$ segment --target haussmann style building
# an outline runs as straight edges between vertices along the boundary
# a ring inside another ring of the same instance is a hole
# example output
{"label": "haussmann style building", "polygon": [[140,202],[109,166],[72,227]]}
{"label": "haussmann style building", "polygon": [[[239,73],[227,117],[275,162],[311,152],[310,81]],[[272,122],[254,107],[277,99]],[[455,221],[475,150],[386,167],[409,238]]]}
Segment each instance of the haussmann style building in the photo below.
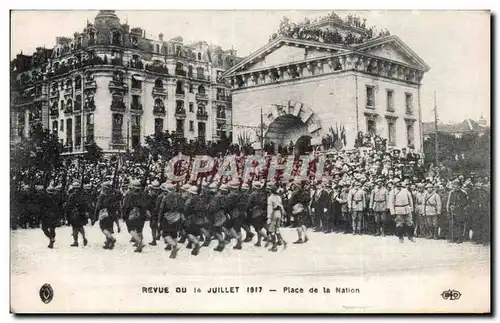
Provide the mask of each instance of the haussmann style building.
{"label": "haussmann style building", "polygon": [[85,144],[94,141],[107,153],[120,152],[144,143],[145,137],[159,131],[167,130],[173,131],[189,140],[198,138],[212,140],[231,137],[231,99],[229,87],[221,73],[237,63],[236,50],[228,50],[203,42],[184,44],[181,36],[165,41],[161,33],[156,40],[146,38],[144,29],[131,27],[126,23],[122,23],[113,10],[101,10],[92,23],[88,22],[83,31],[74,33],[72,38],[58,37],[54,49],[39,48],[31,55],[18,55],[11,63],[11,140],[13,144],[23,136],[27,136],[30,128],[35,123],[39,123],[57,135],[62,142],[65,154],[77,154],[85,151]]}
{"label": "haussmann style building", "polygon": [[275,147],[294,145],[321,145],[322,138],[335,129],[345,129],[346,149],[353,148],[355,139],[359,132],[372,134],[387,138],[389,148],[398,148],[414,146],[417,151],[421,151],[422,145],[420,106],[420,86],[425,72],[429,71],[429,66],[399,38],[386,32],[381,32],[376,35],[358,18],[341,19],[334,14],[316,22],[305,25],[284,26],[279,34],[275,34],[268,43],[226,71],[224,75],[231,83],[233,116],[233,141],[237,142],[239,138],[246,138],[256,147],[260,147],[261,143],[273,143]]}

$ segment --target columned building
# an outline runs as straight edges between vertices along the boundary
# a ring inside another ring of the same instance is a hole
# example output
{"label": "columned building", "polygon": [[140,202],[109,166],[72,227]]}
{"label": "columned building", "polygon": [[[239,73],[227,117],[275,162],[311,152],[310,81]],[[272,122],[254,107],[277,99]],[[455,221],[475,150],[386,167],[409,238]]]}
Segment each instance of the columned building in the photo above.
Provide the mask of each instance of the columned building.
{"label": "columned building", "polygon": [[414,146],[417,151],[421,151],[422,143],[420,105],[420,90],[422,78],[430,67],[398,37],[386,34],[373,38],[364,36],[366,30],[360,26],[350,26],[339,21],[327,19],[314,25],[316,34],[323,35],[319,30],[332,34],[340,39],[347,34],[351,37],[359,36],[360,41],[349,44],[327,40],[323,38],[279,36],[247,57],[225,72],[224,76],[229,80],[232,88],[233,124],[233,141],[237,142],[237,138],[249,138],[254,147],[260,147],[261,143],[273,143],[275,147],[303,144],[320,145],[324,137],[338,129],[345,129],[347,150],[353,148],[355,139],[359,132],[372,134],[387,138],[389,148],[398,148]]}
{"label": "columned building", "polygon": [[223,49],[204,42],[184,44],[181,36],[166,41],[160,33],[157,39],[148,39],[141,28],[131,28],[127,23],[123,24],[113,10],[101,10],[92,23],[88,22],[83,31],[74,33],[73,37],[57,37],[55,47],[51,49],[39,48],[32,56],[18,55],[11,65],[11,138],[13,142],[27,135],[32,124],[39,123],[57,135],[64,144],[66,153],[82,153],[85,149],[85,144],[94,141],[106,152],[110,153],[123,151],[144,143],[146,136],[166,130],[173,132],[190,140],[196,139],[215,140],[231,136],[231,99],[229,86],[221,74],[237,62],[236,51]]}

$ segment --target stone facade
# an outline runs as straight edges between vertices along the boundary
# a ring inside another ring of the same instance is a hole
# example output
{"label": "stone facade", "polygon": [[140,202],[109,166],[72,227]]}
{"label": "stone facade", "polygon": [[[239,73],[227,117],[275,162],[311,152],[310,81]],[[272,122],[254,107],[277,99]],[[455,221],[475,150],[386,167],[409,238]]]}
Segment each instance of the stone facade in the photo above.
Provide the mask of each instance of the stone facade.
{"label": "stone facade", "polygon": [[86,143],[94,141],[106,152],[117,152],[143,144],[146,136],[165,130],[174,131],[189,140],[200,138],[207,140],[215,140],[231,136],[231,128],[226,126],[231,118],[231,99],[229,85],[220,75],[238,61],[235,50],[224,50],[220,47],[203,42],[184,44],[181,36],[164,42],[162,33],[156,40],[146,38],[142,29],[123,24],[112,10],[100,10],[93,23],[88,23],[83,32],[76,32],[73,38],[58,37],[54,48],[33,56],[19,55],[12,63],[11,141],[15,142],[22,136],[27,136],[31,124],[39,122],[56,134],[64,144],[66,153],[79,153],[84,151]]}
{"label": "stone facade", "polygon": [[[231,81],[233,101],[233,141],[244,134],[251,137],[250,142],[260,148],[260,132],[264,134],[264,141],[283,146],[296,142],[301,137],[311,138],[311,144],[321,145],[321,139],[330,132],[330,127],[345,128],[347,149],[353,148],[357,132],[376,134],[388,139],[389,147],[400,148],[412,145],[421,152],[420,113],[419,99],[422,76],[430,68],[396,36],[387,36],[371,40],[365,43],[348,46],[281,37],[271,42],[227,71],[224,75]],[[263,113],[262,124],[260,114],[261,108]]]}

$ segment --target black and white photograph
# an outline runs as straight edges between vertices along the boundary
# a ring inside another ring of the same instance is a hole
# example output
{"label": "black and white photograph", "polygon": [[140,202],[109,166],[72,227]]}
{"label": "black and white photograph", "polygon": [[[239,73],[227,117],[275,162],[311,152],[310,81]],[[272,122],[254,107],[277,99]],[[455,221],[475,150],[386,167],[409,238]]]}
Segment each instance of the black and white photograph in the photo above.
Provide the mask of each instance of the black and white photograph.
{"label": "black and white photograph", "polygon": [[66,10],[10,10],[10,233],[10,313],[140,313],[313,314],[450,313],[491,314],[491,244],[492,240],[491,169],[491,11],[485,10]]}

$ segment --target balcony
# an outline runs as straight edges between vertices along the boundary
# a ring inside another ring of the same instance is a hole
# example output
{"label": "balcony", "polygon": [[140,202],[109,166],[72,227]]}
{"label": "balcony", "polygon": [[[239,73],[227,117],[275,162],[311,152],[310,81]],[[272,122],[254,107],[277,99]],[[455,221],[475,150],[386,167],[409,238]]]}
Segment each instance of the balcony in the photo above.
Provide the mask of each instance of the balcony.
{"label": "balcony", "polygon": [[54,90],[50,92],[50,98],[59,98],[60,92],[59,94],[59,90],[55,90],[54,92]]}
{"label": "balcony", "polygon": [[176,99],[180,99],[184,100],[185,98],[185,91],[176,91]]}
{"label": "balcony", "polygon": [[64,114],[69,114],[73,113],[73,109],[71,108],[65,108],[64,110]]}
{"label": "balcony", "polygon": [[71,88],[66,88],[64,91],[64,96],[71,96],[73,93],[73,89]]}
{"label": "balcony", "polygon": [[208,113],[206,112],[198,112],[196,115],[197,119],[203,121],[207,121],[208,119]]}
{"label": "balcony", "polygon": [[413,115],[414,110],[413,109],[412,107],[407,107],[405,112],[406,112],[407,115]]}
{"label": "balcony", "polygon": [[177,69],[175,71],[175,75],[179,76],[183,76],[185,77],[187,73],[186,72],[185,70]]}
{"label": "balcony", "polygon": [[195,97],[197,101],[201,100],[202,101],[208,101],[208,95],[205,93],[196,93]]}
{"label": "balcony", "polygon": [[84,105],[84,110],[87,112],[91,112],[96,110],[96,106],[94,101],[89,101],[91,102],[86,102]]}
{"label": "balcony", "polygon": [[93,138],[94,130],[94,124],[87,124],[86,127],[87,133],[87,137],[92,136]]}
{"label": "balcony", "polygon": [[114,150],[124,150],[126,149],[126,145],[123,140],[123,139],[120,138],[119,140],[118,138],[113,140],[109,143],[109,149]]}
{"label": "balcony", "polygon": [[127,89],[127,85],[122,81],[110,81],[109,84],[109,89],[111,90],[115,90],[126,91]]}
{"label": "balcony", "polygon": [[126,108],[124,103],[122,102],[112,102],[110,107],[111,111],[118,112],[125,112]]}
{"label": "balcony", "polygon": [[59,116],[59,110],[57,108],[54,108],[50,109],[50,116],[53,117],[58,118]]}
{"label": "balcony", "polygon": [[224,113],[217,113],[216,116],[217,119],[226,120],[226,114]]}
{"label": "balcony", "polygon": [[168,75],[169,73],[168,68],[164,66],[146,65],[145,68],[148,72],[149,71],[157,73],[164,74]]}
{"label": "balcony", "polygon": [[205,81],[209,82],[210,81],[210,77],[208,76],[203,75],[205,74],[196,74],[195,78],[196,80]]}
{"label": "balcony", "polygon": [[183,108],[177,108],[175,112],[175,117],[179,119],[185,119],[186,117],[186,110]]}
{"label": "balcony", "polygon": [[135,114],[139,113],[142,114],[143,112],[143,108],[142,104],[135,103],[137,104],[132,103],[130,107],[130,112],[137,113]]}
{"label": "balcony", "polygon": [[96,81],[94,80],[90,80],[92,81],[86,81],[84,84],[84,90],[92,89],[96,89],[97,87]]}
{"label": "balcony", "polygon": [[232,101],[231,100],[231,96],[221,95],[217,95],[216,98],[217,101],[228,102]]}
{"label": "balcony", "polygon": [[74,108],[72,109],[76,112],[79,111],[77,112],[81,111],[81,102],[75,101]]}
{"label": "balcony", "polygon": [[167,94],[167,92],[165,88],[161,87],[153,87],[152,95],[154,96],[157,95],[162,96],[166,96]]}
{"label": "balcony", "polygon": [[155,106],[153,109],[153,114],[156,116],[164,116],[166,114],[166,110],[164,106]]}

